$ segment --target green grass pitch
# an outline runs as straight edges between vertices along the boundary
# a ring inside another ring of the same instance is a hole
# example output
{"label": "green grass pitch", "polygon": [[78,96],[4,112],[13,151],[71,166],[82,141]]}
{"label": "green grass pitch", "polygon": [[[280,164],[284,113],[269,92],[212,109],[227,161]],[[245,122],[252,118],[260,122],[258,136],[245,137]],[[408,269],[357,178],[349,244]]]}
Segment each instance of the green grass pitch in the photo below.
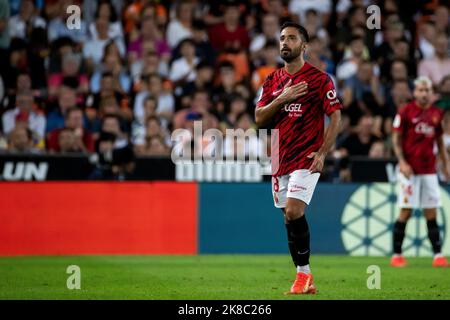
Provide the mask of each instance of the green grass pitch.
{"label": "green grass pitch", "polygon": [[[317,295],[285,296],[284,292],[288,290],[296,273],[288,255],[200,255],[198,256],[108,256],[6,257],[0,258],[0,299],[201,299],[377,299],[450,299],[450,268],[436,269],[431,267],[431,258],[410,258],[408,267],[401,269],[390,268],[388,258],[378,257],[360,257],[316,255],[311,258],[311,265],[318,291]],[[81,270],[81,290],[67,290],[66,281],[70,275],[65,272],[68,265],[78,265]],[[378,265],[381,270],[381,289],[367,289],[367,280],[370,275],[366,272],[369,265]]]}

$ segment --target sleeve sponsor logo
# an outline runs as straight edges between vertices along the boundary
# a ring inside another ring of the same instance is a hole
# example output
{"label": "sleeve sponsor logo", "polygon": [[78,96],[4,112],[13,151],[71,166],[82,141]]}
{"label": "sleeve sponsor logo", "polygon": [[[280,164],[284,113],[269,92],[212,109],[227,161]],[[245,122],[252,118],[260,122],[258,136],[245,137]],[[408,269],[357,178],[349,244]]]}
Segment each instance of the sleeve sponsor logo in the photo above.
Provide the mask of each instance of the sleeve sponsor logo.
{"label": "sleeve sponsor logo", "polygon": [[401,118],[399,114],[397,114],[394,119],[393,123],[393,127],[395,128],[399,128],[401,123]]}
{"label": "sleeve sponsor logo", "polygon": [[333,100],[336,99],[337,95],[336,90],[331,90],[327,91],[326,95],[329,100]]}

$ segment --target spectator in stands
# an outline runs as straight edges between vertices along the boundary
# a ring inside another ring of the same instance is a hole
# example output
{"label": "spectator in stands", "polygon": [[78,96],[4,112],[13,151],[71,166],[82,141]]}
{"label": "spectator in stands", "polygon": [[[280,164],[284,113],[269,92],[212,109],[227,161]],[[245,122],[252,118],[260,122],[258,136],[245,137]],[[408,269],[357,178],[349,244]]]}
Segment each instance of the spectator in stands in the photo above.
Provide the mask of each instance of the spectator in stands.
{"label": "spectator in stands", "polygon": [[55,73],[50,74],[48,80],[48,94],[51,98],[57,96],[59,87],[63,84],[63,82],[67,85],[71,84],[71,85],[75,90],[78,95],[77,102],[81,104],[84,100],[84,95],[88,93],[89,87],[89,81],[87,75],[80,71],[81,63],[81,56],[69,53],[64,55],[62,61],[62,68],[61,72]]}
{"label": "spectator in stands", "polygon": [[406,63],[402,60],[398,59],[395,60],[393,60],[390,66],[389,82],[388,83],[392,84],[393,82],[400,81],[408,81],[409,84],[412,89],[413,85],[408,74],[408,71]]}
{"label": "spectator in stands", "polygon": [[385,64],[394,59],[394,48],[397,42],[401,39],[405,37],[405,30],[404,25],[397,14],[389,14],[383,23],[384,28],[377,32],[375,39],[375,57],[379,65]]}
{"label": "spectator in stands", "polygon": [[263,60],[260,66],[256,68],[252,75],[252,89],[256,92],[261,88],[266,78],[269,74],[273,72],[280,67],[278,59],[279,55],[279,50],[278,43],[274,41],[267,41],[262,51],[262,56]]}
{"label": "spectator in stands", "polygon": [[348,9],[347,14],[340,19],[336,33],[336,49],[335,56],[337,60],[341,59],[342,55],[348,44],[355,35],[354,33],[357,28],[366,28],[366,17],[365,8],[361,6],[355,5]]}
{"label": "spectator in stands", "polygon": [[110,30],[110,21],[105,17],[97,17],[93,26],[95,32],[95,36],[92,36],[91,39],[86,42],[83,47],[83,54],[91,70],[97,65],[101,63],[103,58],[105,54],[105,47],[110,43],[114,43],[119,51],[121,59],[125,56],[125,45],[122,37],[118,36],[112,38],[109,34]]}
{"label": "spectator in stands", "polygon": [[217,112],[223,112],[226,104],[230,103],[230,99],[234,94],[238,94],[242,95],[246,99],[248,99],[250,94],[246,86],[238,82],[236,77],[235,66],[229,62],[225,61],[220,64],[219,69],[219,78],[218,85],[214,88],[213,93],[213,100],[217,105]]}
{"label": "spectator in stands", "polygon": [[57,138],[58,138],[58,144],[57,148],[59,153],[62,154],[73,153],[78,152],[82,152],[82,150],[80,150],[74,130],[73,130],[69,128],[64,128],[60,130],[60,131]]}
{"label": "spectator in stands", "polygon": [[58,104],[57,108],[47,114],[46,121],[47,122],[46,129],[47,134],[55,129],[64,128],[65,117],[66,113],[69,108],[77,106],[76,99],[76,94],[75,90],[67,86],[59,86],[58,98],[57,102]]}
{"label": "spectator in stands", "polygon": [[148,142],[147,147],[144,152],[143,155],[154,156],[169,156],[170,154],[170,149],[165,143],[163,138],[159,136],[153,136],[148,139]]}
{"label": "spectator in stands", "polygon": [[406,65],[409,77],[415,77],[417,70],[416,60],[412,58],[410,52],[410,44],[406,38],[401,38],[394,42],[392,57],[388,59],[384,59],[384,62],[380,66],[380,70],[383,80],[388,80],[392,62],[396,60],[402,60]]}
{"label": "spectator in stands", "polygon": [[345,51],[343,59],[337,66],[336,72],[336,76],[338,80],[344,81],[350,78],[356,74],[358,69],[358,65],[364,60],[368,58],[368,53],[365,47],[363,38],[359,36],[354,36],[350,41],[349,48]]}
{"label": "spectator in stands", "polygon": [[449,8],[444,5],[440,5],[435,9],[434,14],[434,20],[437,34],[438,33],[444,33],[448,35],[450,34],[450,23],[449,18],[450,20]]}
{"label": "spectator in stands", "polygon": [[225,52],[237,54],[248,48],[250,41],[247,31],[240,23],[240,12],[239,3],[236,1],[227,1],[224,5],[224,12],[223,14],[224,22],[211,27],[209,31],[209,38],[214,49],[218,52]]}
{"label": "spectator in stands", "polygon": [[129,141],[128,137],[121,127],[121,120],[119,115],[113,114],[108,114],[103,117],[101,131],[114,134],[116,138],[115,137],[114,149],[121,149],[126,147],[129,145]]}
{"label": "spectator in stands", "polygon": [[113,73],[109,72],[103,72],[101,76],[100,84],[100,88],[99,92],[93,94],[91,99],[92,103],[89,105],[96,110],[100,110],[100,103],[103,98],[107,98],[112,97],[119,103],[125,98],[125,96],[120,89],[120,83],[118,83],[117,78],[118,77],[114,77]]}
{"label": "spectator in stands", "polygon": [[186,82],[193,81],[196,76],[196,65],[201,61],[196,55],[196,51],[195,42],[190,38],[184,38],[180,43],[180,47],[181,57],[173,61],[170,69],[169,78],[174,84],[176,86],[185,84]]}
{"label": "spectator in stands", "polygon": [[434,58],[435,53],[433,44],[436,34],[436,30],[435,25],[432,21],[428,21],[420,25],[419,29],[418,42],[419,40],[418,47],[424,59]]}
{"label": "spectator in stands", "polygon": [[175,101],[170,88],[163,86],[163,81],[161,77],[157,74],[149,74],[145,81],[145,86],[142,91],[137,94],[135,98],[134,109],[134,115],[137,119],[143,123],[145,120],[144,115],[145,117],[144,111],[143,102],[146,97],[150,95],[154,97],[157,101],[157,115],[161,118],[162,124],[166,128],[171,121],[172,117],[175,110]]}
{"label": "spectator in stands", "polygon": [[192,38],[195,44],[196,50],[196,55],[202,60],[207,62],[208,64],[213,65],[216,60],[216,53],[209,40],[208,35],[206,24],[202,20],[198,19],[194,21],[192,26],[193,32]]}
{"label": "spectator in stands", "polygon": [[262,33],[255,35],[252,39],[250,45],[251,58],[254,60],[258,58],[263,58],[260,53],[265,46],[268,41],[274,41],[278,43],[279,37],[279,28],[280,28],[278,16],[272,13],[266,13],[262,18],[261,25]]}
{"label": "spectator in stands", "polygon": [[26,70],[30,68],[29,61],[28,62],[27,44],[24,40],[17,38],[13,38],[9,50],[5,51],[3,59],[7,63],[2,63],[2,67],[0,70],[4,81],[5,87],[8,93],[15,90],[17,82],[17,78],[19,74],[26,73],[31,74]]}
{"label": "spectator in stands", "polygon": [[[65,124],[64,128],[72,130],[74,135],[75,141],[75,150],[82,152],[88,153],[94,151],[94,141],[93,137],[91,133],[84,129],[83,124],[83,112],[80,108],[76,107],[72,107],[67,110],[65,114]],[[52,151],[59,152],[59,136],[63,128],[57,128],[50,132],[48,136],[48,150]]]}
{"label": "spectator in stands", "polygon": [[[123,39],[123,33],[121,21],[119,20],[117,15],[116,10],[111,2],[107,0],[99,0],[97,6],[96,11],[94,16],[95,20],[99,19],[104,19],[110,22],[108,27],[107,34],[109,39]],[[99,35],[94,21],[89,24],[89,34],[92,39],[98,39]]]}
{"label": "spectator in stands", "polygon": [[423,60],[419,63],[418,70],[418,76],[426,76],[430,78],[435,86],[439,84],[443,77],[450,74],[449,42],[448,37],[445,33],[441,33],[436,36],[434,43],[435,57]]}
{"label": "spectator in stands", "polygon": [[250,41],[247,31],[240,23],[240,11],[239,2],[235,1],[228,1],[223,5],[225,6],[223,16],[225,21],[211,27],[209,33],[209,38],[214,49],[218,52],[228,51],[231,52],[236,53],[249,47]]}
{"label": "spectator in stands", "polygon": [[134,85],[134,91],[138,92],[141,90],[142,82],[141,83],[142,76],[152,74],[154,73],[160,76],[165,78],[169,76],[169,67],[165,60],[160,59],[156,51],[149,49],[144,54],[142,58],[135,61],[130,67],[130,72],[133,79]]}
{"label": "spectator in stands", "polygon": [[[157,106],[157,102],[155,98],[149,95],[144,101],[145,117],[146,120],[143,124],[136,120],[133,122],[132,129],[132,141],[135,148],[136,153],[139,154],[143,153],[146,145],[146,139],[150,134],[150,136],[157,135],[167,138],[169,135],[166,128],[161,128],[161,122],[157,116],[156,110]],[[169,146],[170,139],[166,141]]]}
{"label": "spectator in stands", "polygon": [[[213,90],[213,83],[214,71],[213,66],[204,61],[202,61],[197,64],[196,69],[196,76],[194,80],[187,83],[183,86],[181,93],[181,97],[189,97],[193,92],[197,90],[204,89],[210,92]],[[184,102],[182,101],[182,105],[185,106]]]}
{"label": "spectator in stands", "polygon": [[34,107],[34,98],[32,92],[28,91],[25,91],[18,94],[16,98],[16,107],[13,109],[5,112],[2,117],[3,132],[8,135],[16,126],[22,126],[31,130],[33,137],[34,145],[41,147],[43,146],[42,142],[44,137],[46,124],[46,120],[42,113]]}
{"label": "spectator in stands", "polygon": [[16,79],[16,83],[14,87],[10,88],[4,87],[5,100],[3,102],[3,107],[6,109],[10,109],[15,107],[16,95],[22,92],[27,92],[31,91],[36,99],[40,94],[36,90],[32,90],[32,83],[31,78],[29,72],[23,71],[17,75]]}
{"label": "spectator in stands", "polygon": [[33,138],[33,134],[31,130],[25,127],[16,127],[9,133],[8,142],[8,152],[15,153],[35,153],[39,151],[34,148]]}
{"label": "spectator in stands", "polygon": [[245,113],[247,108],[246,101],[242,96],[238,95],[234,95],[230,100],[230,104],[226,106],[225,113],[226,114],[221,115],[221,125],[224,129],[228,128],[232,128],[236,127],[237,117],[243,113]]}
{"label": "spectator in stands", "polygon": [[105,132],[101,132],[99,138],[96,143],[96,153],[98,158],[94,169],[88,178],[91,180],[114,180],[114,175],[112,167],[113,156],[113,152],[115,144],[116,136],[112,133]]}
{"label": "spectator in stands", "polygon": [[122,94],[128,94],[130,91],[132,83],[131,77],[128,74],[124,66],[124,63],[121,58],[119,54],[112,52],[106,55],[105,55],[102,61],[102,66],[101,70],[97,70],[93,75],[90,82],[90,88],[93,93],[98,93],[100,89],[100,82],[102,73],[106,72],[111,73],[113,77],[114,89]]}
{"label": "spectator in stands", "polygon": [[372,116],[368,115],[363,115],[360,119],[357,127],[354,133],[349,136],[342,144],[340,150],[341,157],[350,156],[368,156],[370,149],[372,145],[378,138],[374,135],[372,133],[373,128],[372,128],[374,120]]}
{"label": "spectator in stands", "polygon": [[168,44],[165,39],[157,28],[154,19],[150,18],[144,18],[141,22],[140,34],[138,38],[129,42],[127,50],[128,59],[128,63],[131,64],[142,57],[146,50],[152,50],[156,51],[159,57],[164,60],[168,62],[170,58],[170,48]]}
{"label": "spectator in stands", "polygon": [[176,14],[175,18],[170,21],[167,27],[167,33],[166,38],[168,41],[169,46],[173,49],[183,40],[187,38],[192,38],[193,34],[192,26],[193,18],[193,7],[191,3],[183,1],[177,3],[175,9]]}
{"label": "spectator in stands", "polygon": [[308,0],[304,1],[290,0],[289,3],[289,10],[291,14],[296,15],[298,21],[303,22],[306,20],[307,12],[313,10],[317,12],[320,16],[320,24],[326,25],[330,16],[331,12],[331,8],[332,2],[331,0],[322,0],[316,1]]}
{"label": "spectator in stands", "polygon": [[392,85],[389,90],[389,93],[387,101],[386,110],[386,116],[393,119],[399,108],[404,104],[408,102],[412,99],[412,92],[408,81],[404,80],[398,79]]}
{"label": "spectator in stands", "polygon": [[227,61],[234,65],[236,81],[240,82],[246,80],[250,77],[250,67],[248,61],[247,49],[250,41],[247,30],[240,22],[240,7],[238,2],[233,0],[234,1],[227,1],[224,7],[224,22],[215,26],[211,27],[209,34],[209,38],[213,47],[218,53],[217,63],[221,63]]}
{"label": "spectator in stands", "polygon": [[335,70],[334,62],[329,58],[326,46],[325,41],[320,38],[316,36],[311,36],[307,49],[307,61],[316,67],[325,72],[329,74],[335,74],[334,68]]}
{"label": "spectator in stands", "polygon": [[188,128],[189,125],[193,125],[193,121],[202,120],[203,130],[206,130],[210,128],[218,128],[218,121],[216,117],[210,113],[211,102],[208,91],[203,90],[199,90],[192,93],[191,104],[190,108],[183,109],[175,113],[173,120],[173,129]]}
{"label": "spectator in stands", "polygon": [[439,98],[435,103],[435,105],[446,111],[450,111],[450,74],[449,74],[442,78],[442,79],[440,83],[438,92],[439,94]]}
{"label": "spectator in stands", "polygon": [[41,17],[36,14],[34,0],[21,0],[20,9],[19,14],[12,16],[9,20],[9,31],[11,38],[21,38],[25,40],[30,38],[32,29],[37,28],[46,28],[46,21]]}
{"label": "spectator in stands", "polygon": [[384,101],[383,88],[377,76],[373,72],[373,64],[369,61],[361,61],[358,67],[357,74],[347,79],[343,92],[343,101],[344,105],[347,109],[347,112],[350,116],[352,125],[356,124],[361,115],[369,113],[373,115],[380,116],[382,113],[384,105]]}
{"label": "spectator in stands", "polygon": [[307,31],[309,36],[312,37],[312,36],[317,37],[323,39],[327,39],[328,37],[328,32],[323,28],[320,13],[314,9],[308,9],[305,13],[305,19],[303,23],[302,24],[305,28]]}

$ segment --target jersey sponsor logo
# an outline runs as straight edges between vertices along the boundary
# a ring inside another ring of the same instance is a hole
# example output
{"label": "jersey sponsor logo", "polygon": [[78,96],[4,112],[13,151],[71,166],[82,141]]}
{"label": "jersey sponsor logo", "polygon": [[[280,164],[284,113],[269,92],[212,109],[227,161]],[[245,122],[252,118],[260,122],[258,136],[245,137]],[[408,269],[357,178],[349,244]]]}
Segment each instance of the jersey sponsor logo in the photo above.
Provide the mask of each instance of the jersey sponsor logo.
{"label": "jersey sponsor logo", "polygon": [[302,109],[302,104],[286,104],[284,107],[284,111],[289,113],[289,117],[301,117],[302,115],[303,110]]}
{"label": "jersey sponsor logo", "polygon": [[336,100],[335,100],[331,102],[330,101],[330,106],[331,106],[340,102],[337,98]]}
{"label": "jersey sponsor logo", "polygon": [[334,89],[327,91],[326,95],[329,100],[333,100],[336,99],[337,95],[336,90],[332,90]]}
{"label": "jersey sponsor logo", "polygon": [[419,122],[415,127],[415,132],[419,134],[423,134],[429,136],[433,136],[435,131],[434,127],[431,126],[424,122]]}

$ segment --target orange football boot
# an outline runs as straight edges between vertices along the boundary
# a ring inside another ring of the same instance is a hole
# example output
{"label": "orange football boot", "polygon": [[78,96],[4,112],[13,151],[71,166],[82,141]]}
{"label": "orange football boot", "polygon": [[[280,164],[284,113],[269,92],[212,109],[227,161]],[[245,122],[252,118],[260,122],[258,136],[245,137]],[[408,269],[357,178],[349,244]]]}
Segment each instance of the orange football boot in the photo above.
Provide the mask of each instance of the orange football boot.
{"label": "orange football boot", "polygon": [[391,258],[391,266],[394,267],[405,267],[407,264],[407,262],[404,256],[398,255],[396,255]]}
{"label": "orange football boot", "polygon": [[434,258],[433,259],[432,266],[435,267],[450,267],[450,265],[447,260],[444,256],[438,256]]}
{"label": "orange football boot", "polygon": [[317,290],[313,282],[313,277],[311,274],[307,274],[302,272],[298,272],[296,276],[296,278],[290,290],[287,294],[315,294]]}

